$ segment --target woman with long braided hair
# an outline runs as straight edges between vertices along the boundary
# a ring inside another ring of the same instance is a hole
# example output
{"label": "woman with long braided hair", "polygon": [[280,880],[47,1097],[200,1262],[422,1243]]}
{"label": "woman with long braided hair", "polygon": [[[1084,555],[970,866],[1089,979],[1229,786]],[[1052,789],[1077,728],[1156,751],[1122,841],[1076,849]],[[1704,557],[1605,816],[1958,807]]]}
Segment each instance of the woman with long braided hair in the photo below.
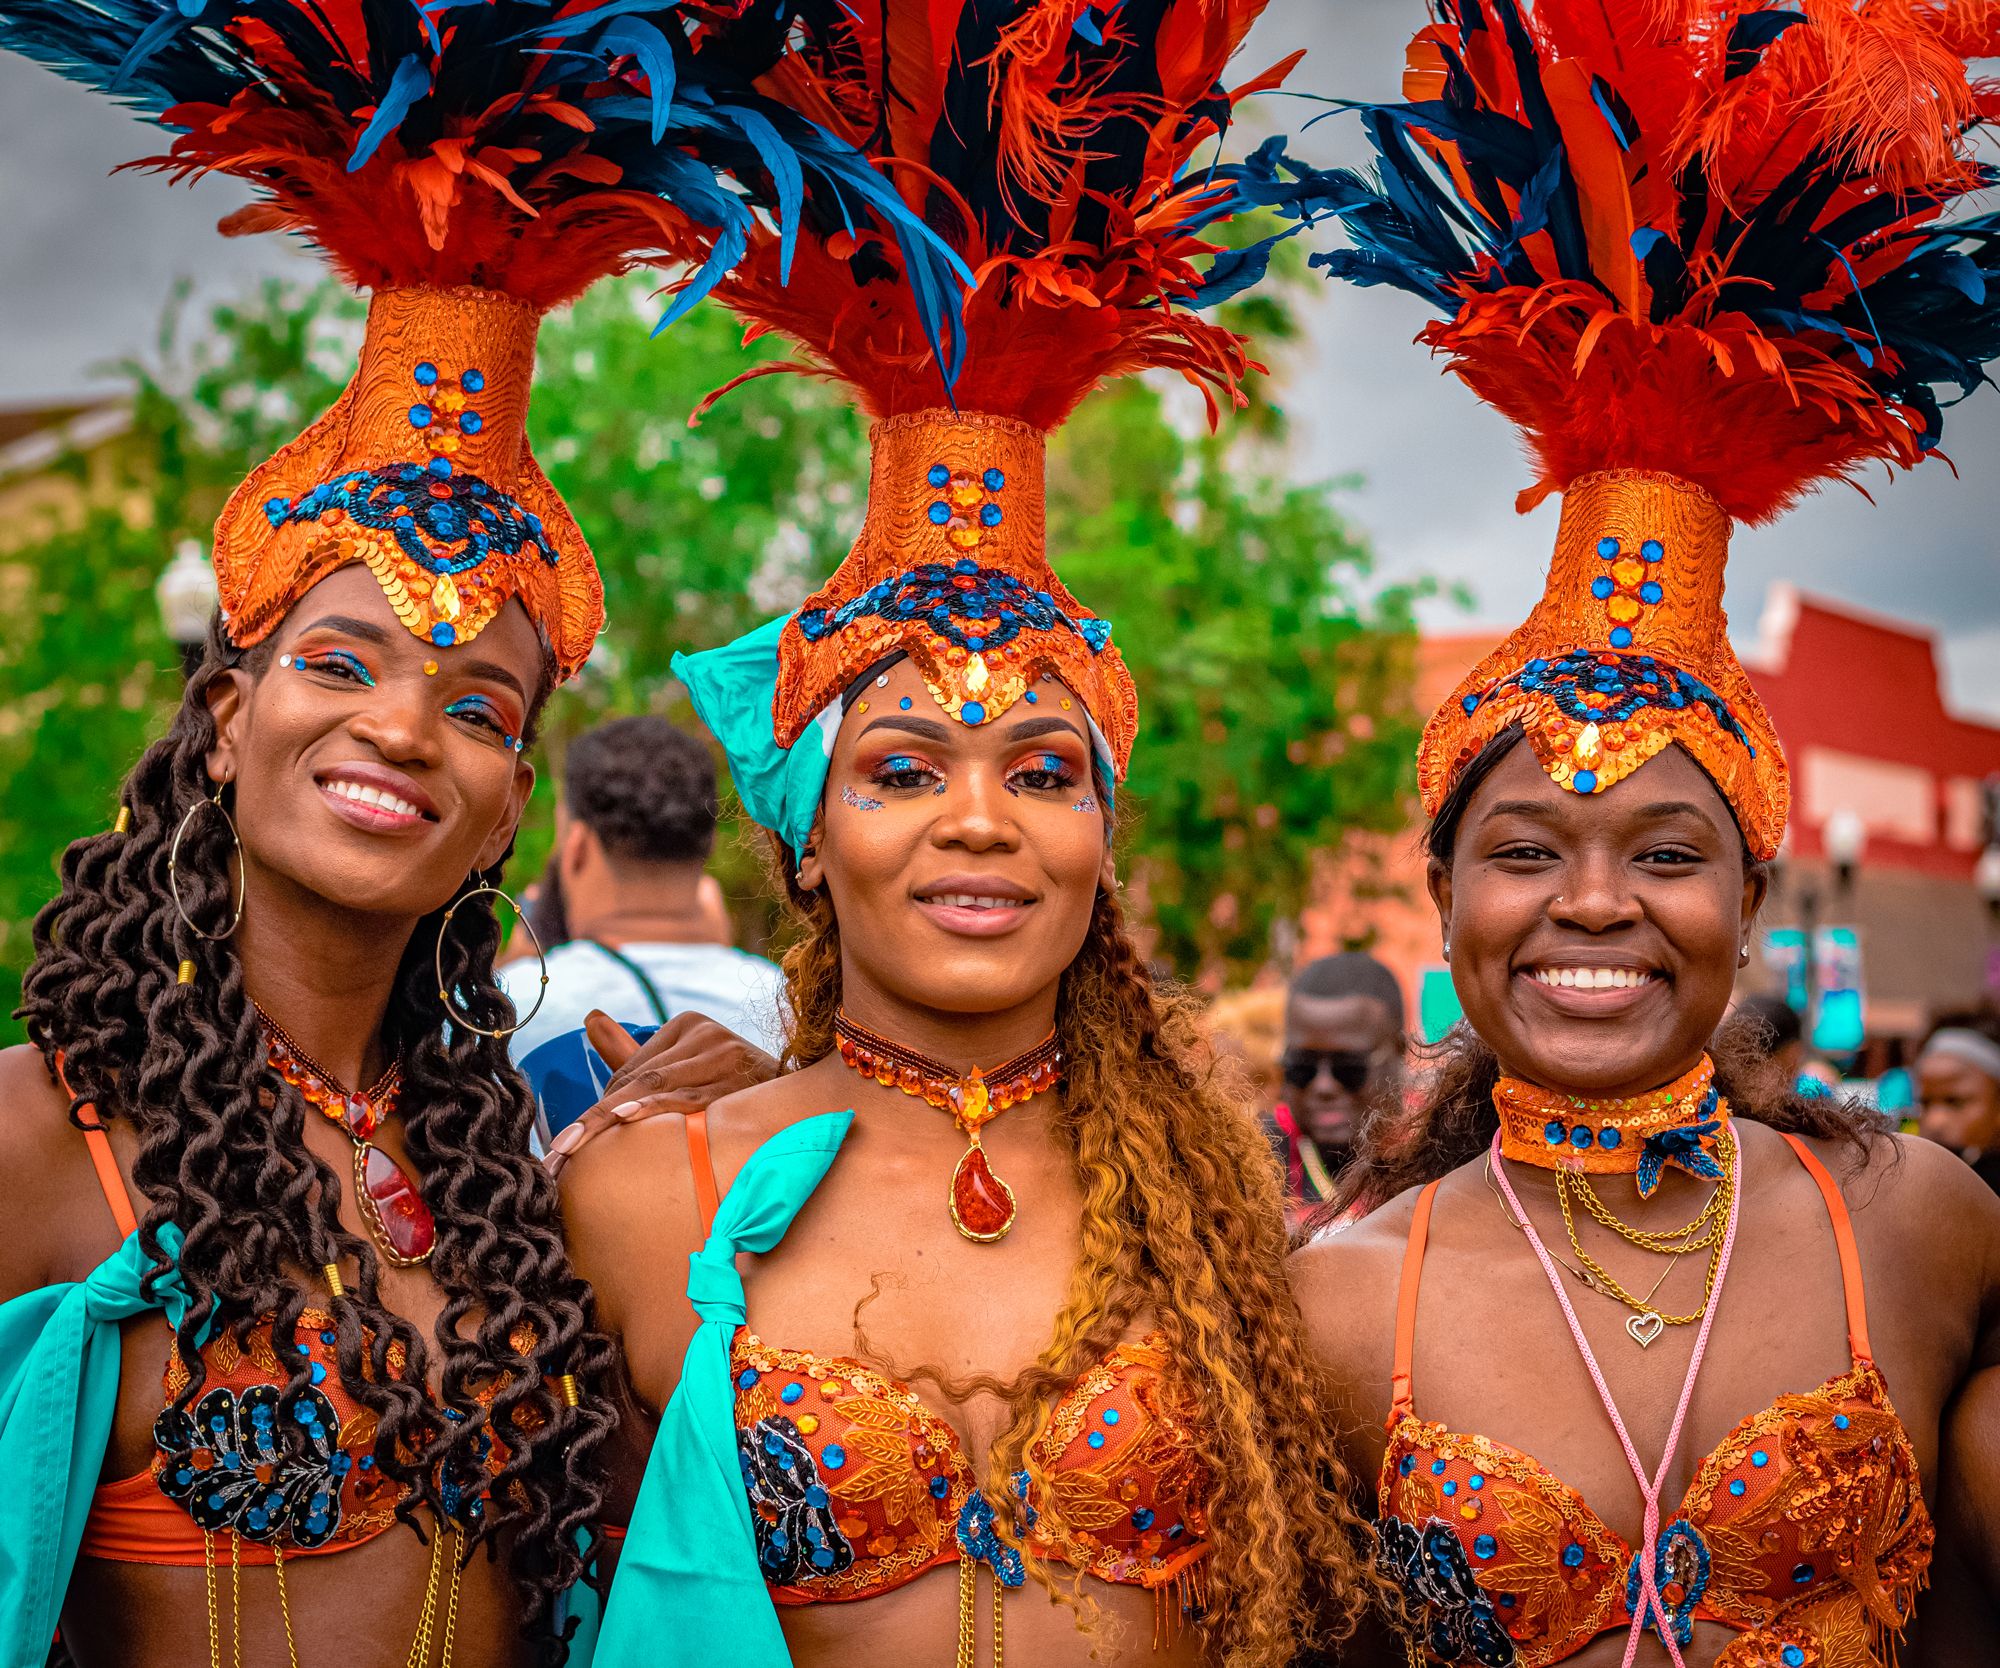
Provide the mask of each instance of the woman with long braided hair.
{"label": "woman with long braided hair", "polygon": [[940,368],[882,250],[808,224],[781,292],[782,244],[762,237],[718,296],[856,390],[876,422],[867,520],[847,562],[798,612],[727,647],[676,662],[756,821],[772,832],[801,937],[787,959],[790,1073],[692,1116],[628,1120],[591,1142],[565,1131],[565,1212],[573,1251],[622,1341],[635,1405],[615,1469],[634,1498],[598,1651],[607,1663],[822,1668],[859,1661],[1287,1665],[1320,1619],[1337,1634],[1367,1594],[1338,1456],[1286,1283],[1280,1178],[1233,1081],[1204,1042],[1192,1001],[1148,973],[1117,903],[1112,799],[1137,733],[1136,693],[1109,631],[1066,591],[1044,551],[1044,438],[1101,379],[1168,365],[1226,401],[1249,368],[1245,341],[1193,309],[1254,277],[1257,250],[1206,294],[1201,229],[1243,208],[1241,169],[1186,166],[1230,107],[1221,76],[1257,0],[1173,0],[1095,25],[1070,6],[1022,0],[984,7],[892,0],[882,10],[808,4],[780,94],[835,113],[983,278]]}
{"label": "woman with long braided hair", "polygon": [[171,728],[125,784],[115,829],[70,848],[59,895],[40,918],[23,1011],[35,1046],[0,1057],[0,1662],[41,1663],[59,1626],[81,1668],[178,1668],[195,1661],[509,1664],[561,1646],[561,1596],[587,1564],[609,1413],[606,1345],[560,1240],[553,1188],[529,1153],[533,1101],[504,1051],[517,1015],[494,979],[496,883],[534,779],[525,752],[550,689],[582,668],[603,621],[601,584],[580,532],[527,449],[526,416],[539,316],[636,259],[672,259],[694,269],[677,306],[692,304],[739,250],[756,201],[791,212],[807,179],[899,236],[915,222],[859,155],[750,87],[759,62],[701,51],[695,8],[631,3],[562,16],[523,0],[452,9],[292,0],[181,7],[172,0],[0,0],[0,41],[133,103],[180,134],[160,167],[239,174],[261,193],[230,227],[306,232],[345,278],[374,292],[355,379],[332,408],[237,488],[215,529],[221,615]]}

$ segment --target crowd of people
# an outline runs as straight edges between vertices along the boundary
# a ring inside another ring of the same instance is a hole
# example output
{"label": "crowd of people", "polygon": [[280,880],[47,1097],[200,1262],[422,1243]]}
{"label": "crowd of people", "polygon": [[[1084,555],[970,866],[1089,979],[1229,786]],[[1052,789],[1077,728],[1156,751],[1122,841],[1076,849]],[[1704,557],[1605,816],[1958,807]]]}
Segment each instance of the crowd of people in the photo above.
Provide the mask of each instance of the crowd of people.
{"label": "crowd of people", "polygon": [[[354,379],[335,405],[241,483],[215,529],[219,611],[171,723],[122,783],[115,821],[67,848],[23,986],[29,1043],[0,1056],[0,1664],[596,1664],[612,1668],[1378,1664],[1945,1668],[1991,1660],[2000,1620],[2000,1202],[1990,1187],[2000,1044],[1986,1019],[1942,1025],[1915,1064],[1923,1141],[1794,1059],[1783,1013],[1732,1010],[1791,808],[1785,752],[1729,644],[1722,602],[1730,533],[1871,462],[1914,468],[2000,348],[2000,231],[1946,216],[1986,178],[1969,137],[1989,103],[1967,65],[2000,42],[1987,5],[1455,0],[1415,27],[1403,99],[1360,108],[1378,165],[1366,178],[1235,146],[1233,104],[1289,71],[1229,81],[1259,1],[486,4],[0,0],[0,38],[171,128],[173,169],[236,174],[259,194],[231,229],[300,231],[372,298]],[[1220,314],[1296,235],[1331,279],[1406,287],[1439,310],[1423,341],[1524,435],[1537,500],[1563,497],[1541,601],[1432,714],[1416,762],[1427,888],[1464,1022],[1416,1048],[1395,978],[1362,953],[1310,962],[1256,1019],[1277,1046],[1263,1063],[1141,954],[1116,840],[1141,713],[1116,632],[1065,587],[1046,543],[1046,439],[1095,387],[1146,370],[1180,372],[1221,411],[1242,401],[1256,345]],[[868,510],[848,556],[779,619],[673,664],[707,738],[641,716],[605,725],[567,750],[553,856],[507,958],[501,903],[551,694],[584,667],[605,621],[598,569],[526,440],[538,318],[634,261],[676,263],[674,308],[718,304],[791,350],[742,373],[827,376],[872,420]],[[717,822],[712,741],[767,848],[785,923],[777,968],[736,950],[705,866]]]}

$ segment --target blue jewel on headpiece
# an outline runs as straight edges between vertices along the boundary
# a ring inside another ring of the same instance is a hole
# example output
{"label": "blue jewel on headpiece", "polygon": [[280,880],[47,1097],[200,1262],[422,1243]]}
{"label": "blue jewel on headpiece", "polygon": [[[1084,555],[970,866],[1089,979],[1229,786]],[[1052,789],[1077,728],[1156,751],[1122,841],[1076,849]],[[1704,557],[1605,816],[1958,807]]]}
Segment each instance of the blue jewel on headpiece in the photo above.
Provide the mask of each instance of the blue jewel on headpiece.
{"label": "blue jewel on headpiece", "polygon": [[989,467],[984,472],[982,479],[987,490],[997,492],[1005,486],[1006,478],[1004,474],[999,468]]}
{"label": "blue jewel on headpiece", "polygon": [[476,369],[469,369],[461,375],[461,388],[468,393],[477,393],[482,391],[485,385],[483,373]]}
{"label": "blue jewel on headpiece", "polygon": [[941,488],[948,484],[951,477],[951,473],[948,467],[942,463],[938,463],[931,466],[927,473],[927,482],[934,488]]}
{"label": "blue jewel on headpiece", "polygon": [[[1703,1143],[1719,1134],[1721,1124],[1712,1114],[1699,1123],[1678,1126],[1647,1138],[1642,1150],[1637,1173],[1637,1187],[1641,1198],[1649,1198],[1657,1188],[1665,1166],[1671,1164],[1696,1177],[1718,1181],[1724,1176],[1720,1164]],[[1704,1110],[1712,1113],[1712,1106],[1705,1104]]]}
{"label": "blue jewel on headpiece", "polygon": [[1096,617],[1086,617],[1078,622],[1078,631],[1093,652],[1101,653],[1108,644],[1111,637],[1111,626],[1109,622]]}

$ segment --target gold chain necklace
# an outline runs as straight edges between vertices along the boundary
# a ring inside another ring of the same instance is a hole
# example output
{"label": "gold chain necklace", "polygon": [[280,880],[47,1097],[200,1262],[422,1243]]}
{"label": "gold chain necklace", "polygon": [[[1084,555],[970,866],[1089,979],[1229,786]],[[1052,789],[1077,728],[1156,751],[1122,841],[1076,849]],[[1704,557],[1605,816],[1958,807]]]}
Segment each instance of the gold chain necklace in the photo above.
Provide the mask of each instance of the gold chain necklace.
{"label": "gold chain necklace", "polygon": [[[1625,1330],[1642,1349],[1649,1347],[1667,1327],[1700,1323],[1712,1302],[1735,1191],[1733,1130],[1723,1129],[1717,1139],[1717,1154],[1723,1175],[1695,1218],[1676,1230],[1646,1231],[1627,1224],[1605,1205],[1583,1173],[1567,1168],[1555,1170],[1558,1200],[1576,1265],[1566,1265],[1582,1284],[1630,1309]],[[1637,1249],[1672,1259],[1645,1296],[1635,1296],[1584,1247],[1576,1226],[1574,1204],[1580,1198],[1592,1219]],[[1653,1305],[1658,1291],[1684,1255],[1704,1250],[1709,1251],[1702,1302],[1685,1314],[1665,1314]],[[1525,1225],[1501,1204],[1514,1226],[1525,1232]],[[1488,1186],[1492,1186],[1490,1155],[1487,1166]]]}

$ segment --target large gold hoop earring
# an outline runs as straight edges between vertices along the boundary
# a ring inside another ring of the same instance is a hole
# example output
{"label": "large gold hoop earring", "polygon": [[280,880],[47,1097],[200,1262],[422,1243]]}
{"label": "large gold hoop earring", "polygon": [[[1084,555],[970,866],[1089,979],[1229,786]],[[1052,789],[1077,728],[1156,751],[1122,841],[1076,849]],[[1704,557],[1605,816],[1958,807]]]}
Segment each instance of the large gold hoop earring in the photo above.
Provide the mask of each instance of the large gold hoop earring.
{"label": "large gold hoop earring", "polygon": [[[243,914],[246,877],[242,844],[234,821],[222,804],[222,795],[227,782],[217,784],[212,798],[195,800],[181,819],[170,846],[169,861],[169,880],[173,903],[183,923],[199,938],[212,942],[226,940],[237,930]],[[229,927],[218,933],[206,932],[194,923],[185,908],[178,890],[177,867],[178,852],[188,825],[198,812],[211,805],[223,818],[235,848],[237,879],[235,907]]]}
{"label": "large gold hoop earring", "polygon": [[[440,925],[434,955],[439,997],[452,1023],[483,1037],[500,1040],[509,1037],[532,1021],[546,1000],[546,988],[549,982],[545,954],[531,922],[516,900],[496,886],[482,884],[458,897],[448,908]],[[442,964],[443,940],[458,907],[480,896],[488,894],[505,899],[514,910],[518,923],[527,931],[540,965],[539,993],[533,1008],[510,1027],[490,1030],[479,1026],[465,1017],[453,1003],[447,989]]]}

